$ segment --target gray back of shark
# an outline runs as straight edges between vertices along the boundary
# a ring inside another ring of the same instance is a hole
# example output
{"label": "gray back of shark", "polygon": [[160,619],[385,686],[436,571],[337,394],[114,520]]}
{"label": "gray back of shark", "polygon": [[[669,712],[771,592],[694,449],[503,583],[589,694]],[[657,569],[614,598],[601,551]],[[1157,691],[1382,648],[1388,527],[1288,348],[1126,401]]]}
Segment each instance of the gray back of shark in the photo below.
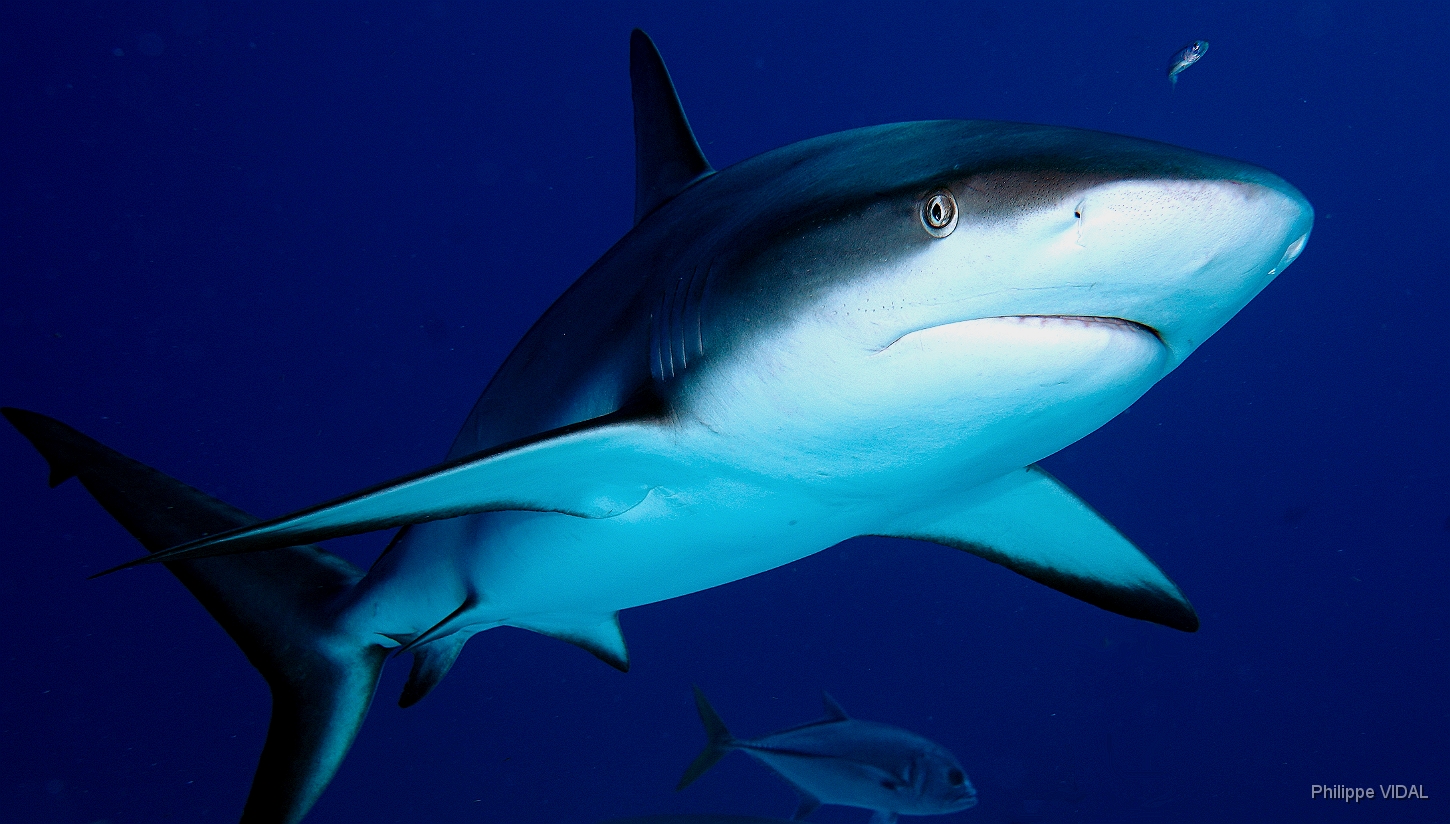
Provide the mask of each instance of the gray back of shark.
{"label": "gray back of shark", "polygon": [[920,815],[947,814],[969,809],[977,804],[977,793],[956,757],[932,741],[895,726],[850,718],[828,694],[823,693],[825,719],[750,740],[733,738],[698,686],[694,698],[708,737],[706,747],[681,777],[677,790],[689,785],[731,750],[741,750],[775,771],[795,789],[801,798],[793,819],[803,819],[824,803],[873,809],[872,824],[891,824],[899,814]]}
{"label": "gray back of shark", "polygon": [[[1237,312],[1305,248],[1313,212],[1294,187],[1258,167],[1132,138],[1054,127],[955,120],[878,126],[807,140],[714,172],[699,149],[657,50],[638,30],[630,41],[637,165],[636,224],[538,320],[487,386],[442,464],[265,522],[117,453],[45,415],[11,409],[4,414],[49,461],[52,485],[74,476],[151,554],[121,567],[162,562],[186,584],[267,678],[274,700],[271,724],[243,817],[246,822],[298,822],[328,784],[357,732],[390,649],[415,656],[400,705],[411,706],[442,680],[470,636],[498,625],[526,628],[576,644],[621,670],[629,665],[617,612],[761,573],[861,534],[912,538],[971,552],[1103,609],[1191,632],[1199,620],[1181,591],[1131,542],[1034,463],[1091,432],[1125,409]],[[403,528],[367,573],[310,543],[394,526]]]}

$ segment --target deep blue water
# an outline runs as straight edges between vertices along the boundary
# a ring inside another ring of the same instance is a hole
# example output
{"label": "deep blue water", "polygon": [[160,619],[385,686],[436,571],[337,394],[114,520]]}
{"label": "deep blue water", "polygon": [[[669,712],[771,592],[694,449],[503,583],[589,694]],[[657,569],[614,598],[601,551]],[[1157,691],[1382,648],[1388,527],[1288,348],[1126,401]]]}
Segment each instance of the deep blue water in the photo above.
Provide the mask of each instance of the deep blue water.
{"label": "deep blue water", "polygon": [[[704,741],[689,692],[700,683],[735,732],[751,736],[817,717],[822,687],[858,716],[906,726],[951,748],[980,790],[981,806],[943,822],[1445,821],[1450,818],[1447,591],[1450,580],[1450,357],[1445,236],[1447,90],[1440,70],[1450,15],[1443,3],[1252,2],[671,4],[181,3],[6,3],[0,25],[0,402],[52,414],[128,453],[259,515],[274,515],[439,461],[477,393],[533,319],[631,224],[634,174],[626,38],[639,25],[659,43],[704,150],[717,168],[799,139],[867,124],[935,118],[984,118],[1078,126],[1151,138],[1266,165],[1300,188],[1318,211],[1314,236],[1301,260],[1127,414],[1045,463],[1155,558],[1193,600],[1204,625],[1194,636],[1105,613],[963,553],[904,542],[859,539],[749,580],[624,614],[634,670],[624,676],[570,645],[512,629],[478,635],[435,694],[405,712],[394,705],[407,665],[390,665],[356,746],[308,821],[559,823],[678,810],[788,816],[795,797],[779,779],[737,754],[681,794],[673,783]],[[41,459],[8,427],[0,431],[0,504],[4,531],[0,613],[9,642],[0,667],[0,821],[225,822],[238,816],[267,722],[266,686],[185,590],[155,566],[90,582],[84,576],[136,555],[136,544],[73,483],[47,491]],[[1422,784],[1427,801],[1311,801],[1310,784]],[[1169,55],[1197,37],[1213,45],[1171,92],[1163,74]],[[335,542],[355,562],[370,563],[386,535]],[[864,822],[864,811],[825,807],[813,821]]]}

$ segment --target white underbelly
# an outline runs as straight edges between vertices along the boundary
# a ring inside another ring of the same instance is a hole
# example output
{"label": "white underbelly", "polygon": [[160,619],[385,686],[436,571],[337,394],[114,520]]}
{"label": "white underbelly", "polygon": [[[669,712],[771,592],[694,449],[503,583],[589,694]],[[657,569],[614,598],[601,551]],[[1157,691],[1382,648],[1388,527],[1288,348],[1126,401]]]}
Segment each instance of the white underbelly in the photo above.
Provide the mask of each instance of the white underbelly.
{"label": "white underbelly", "polygon": [[969,496],[972,489],[1059,450],[1103,424],[1143,394],[1164,372],[1164,347],[1146,331],[1112,323],[1012,318],[975,321],[923,330],[852,362],[808,363],[802,358],[744,365],[705,390],[662,436],[681,457],[672,477],[661,477],[641,504],[614,518],[592,519],[533,512],[488,513],[418,526],[370,578],[362,610],[380,631],[403,635],[427,629],[470,597],[485,623],[507,623],[546,613],[605,614],[706,589],[790,563],[855,535],[870,534],[918,509],[934,509]]}

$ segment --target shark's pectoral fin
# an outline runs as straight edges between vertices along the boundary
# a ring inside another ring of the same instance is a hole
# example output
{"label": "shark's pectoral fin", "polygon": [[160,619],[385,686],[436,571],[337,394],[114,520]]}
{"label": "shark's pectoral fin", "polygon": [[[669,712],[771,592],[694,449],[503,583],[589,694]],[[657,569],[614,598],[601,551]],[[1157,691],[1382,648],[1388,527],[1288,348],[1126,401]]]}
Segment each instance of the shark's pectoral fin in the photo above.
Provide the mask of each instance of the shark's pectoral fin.
{"label": "shark's pectoral fin", "polygon": [[890,533],[895,536],[929,541],[968,551],[1105,610],[1191,632],[1199,627],[1198,617],[1182,593],[1148,557],[1076,495],[1035,464],[993,483],[972,504]]}
{"label": "shark's pectoral fin", "polygon": [[510,620],[507,624],[562,640],[580,647],[622,672],[627,672],[629,668],[628,655],[617,612],[604,615],[557,614],[530,616],[526,619]]}
{"label": "shark's pectoral fin", "polygon": [[661,422],[621,412],[550,431],[526,440],[448,462],[286,516],[192,541],[133,561],[112,570],[153,562],[191,559],[279,548],[399,526],[488,511],[519,510],[561,513],[586,518],[612,518],[638,505],[674,464]]}

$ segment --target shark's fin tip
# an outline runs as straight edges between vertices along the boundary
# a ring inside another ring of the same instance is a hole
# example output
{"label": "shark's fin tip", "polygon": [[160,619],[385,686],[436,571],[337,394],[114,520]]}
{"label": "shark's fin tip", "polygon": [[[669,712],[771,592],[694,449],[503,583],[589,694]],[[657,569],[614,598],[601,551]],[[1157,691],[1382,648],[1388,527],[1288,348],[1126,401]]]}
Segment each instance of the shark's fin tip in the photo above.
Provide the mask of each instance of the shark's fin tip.
{"label": "shark's fin tip", "polygon": [[961,510],[894,534],[924,540],[967,551],[1102,609],[1187,632],[1195,631],[1200,626],[1195,611],[1179,589],[1150,558],[1077,496],[1035,463],[1024,473],[1013,473],[993,483],[984,496],[965,505]]}

